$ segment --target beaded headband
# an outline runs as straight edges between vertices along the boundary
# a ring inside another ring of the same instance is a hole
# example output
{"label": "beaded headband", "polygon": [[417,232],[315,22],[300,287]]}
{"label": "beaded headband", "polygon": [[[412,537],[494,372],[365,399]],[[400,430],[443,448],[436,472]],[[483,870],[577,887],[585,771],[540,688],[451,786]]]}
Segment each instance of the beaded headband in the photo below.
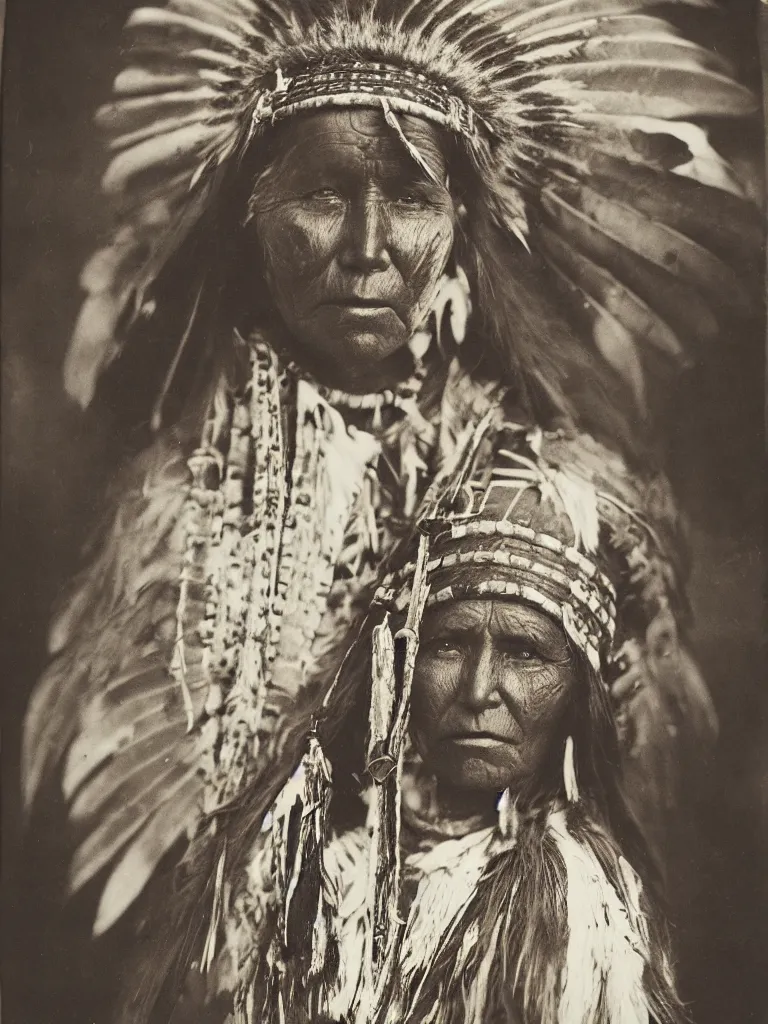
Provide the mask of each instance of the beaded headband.
{"label": "beaded headband", "polygon": [[254,125],[275,121],[296,113],[332,107],[348,108],[387,105],[392,111],[421,117],[477,143],[481,137],[481,128],[490,135],[490,126],[460,97],[439,83],[412,69],[380,62],[343,60],[322,60],[307,67],[295,76],[285,76],[279,67],[275,72],[275,85],[259,92],[253,116]]}
{"label": "beaded headband", "polygon": [[[599,541],[605,512],[601,498],[611,499],[577,471],[565,471],[541,455],[544,438],[540,431],[504,423],[492,443],[496,452],[478,469],[466,468],[462,484],[452,492],[462,496],[459,506],[449,496],[432,507],[421,522],[422,546],[427,549],[422,580],[428,591],[423,600],[425,608],[444,602],[466,598],[494,596],[512,598],[538,608],[559,623],[598,673],[604,657],[611,651],[616,631],[617,591],[592,556],[608,554]],[[387,574],[374,596],[374,605],[399,614],[408,609],[415,596],[416,561],[409,561]]]}
{"label": "beaded headband", "polygon": [[[496,596],[515,599],[538,608],[559,623],[570,638],[584,653],[597,672],[600,668],[601,651],[610,648],[616,629],[616,590],[598,566],[576,549],[551,536],[505,520],[496,522],[483,520],[453,524],[432,542],[431,551],[444,550],[427,561],[427,583],[431,586],[445,574],[454,576],[451,582],[430,591],[424,608],[454,600]],[[407,609],[411,600],[415,563],[410,563],[385,578],[375,594],[374,603],[399,613]],[[501,540],[504,546],[491,550],[477,546],[456,550],[457,544],[474,537],[479,544],[492,538]],[[476,566],[486,566],[487,572],[482,580],[471,582],[461,581],[459,573]]]}

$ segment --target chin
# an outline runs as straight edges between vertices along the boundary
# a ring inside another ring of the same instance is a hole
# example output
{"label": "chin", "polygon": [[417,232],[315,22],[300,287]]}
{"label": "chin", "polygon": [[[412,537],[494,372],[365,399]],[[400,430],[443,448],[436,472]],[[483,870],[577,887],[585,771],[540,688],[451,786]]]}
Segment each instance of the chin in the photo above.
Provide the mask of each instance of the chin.
{"label": "chin", "polygon": [[443,765],[437,774],[441,780],[458,789],[466,791],[488,792],[489,791],[502,792],[509,786],[514,786],[509,769],[503,769],[482,759],[472,758],[448,771]]}
{"label": "chin", "polygon": [[407,339],[382,335],[376,332],[348,331],[341,336],[332,351],[326,350],[335,361],[345,363],[351,362],[360,363],[361,367],[382,362],[403,347]]}
{"label": "chin", "polygon": [[294,334],[303,346],[314,353],[316,357],[322,357],[346,369],[364,369],[382,362],[405,346],[410,338],[406,325],[390,310],[381,315],[359,317],[339,314],[337,310],[322,306],[315,314],[296,324]]}

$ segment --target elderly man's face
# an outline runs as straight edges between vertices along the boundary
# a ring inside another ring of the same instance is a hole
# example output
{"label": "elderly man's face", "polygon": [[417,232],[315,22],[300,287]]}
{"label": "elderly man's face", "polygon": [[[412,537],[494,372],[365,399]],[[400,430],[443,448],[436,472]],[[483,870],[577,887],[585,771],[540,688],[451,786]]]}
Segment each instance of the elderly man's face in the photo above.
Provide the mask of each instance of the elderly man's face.
{"label": "elderly man's face", "polygon": [[257,234],[265,255],[268,279],[277,308],[294,339],[314,356],[341,368],[345,374],[368,370],[404,346],[426,318],[435,287],[444,270],[453,243],[454,205],[445,184],[447,171],[437,129],[419,119],[401,116],[400,123],[408,139],[417,147],[435,176],[435,182],[422,170],[378,110],[340,110],[291,119],[281,126],[277,161],[257,184],[252,203]]}
{"label": "elderly man's face", "polygon": [[412,732],[420,753],[439,781],[458,788],[501,791],[508,787],[514,789],[538,771],[549,752],[576,682],[576,671],[563,630],[549,617],[528,606],[511,601],[487,600],[463,600],[431,608],[424,618],[413,686]]}

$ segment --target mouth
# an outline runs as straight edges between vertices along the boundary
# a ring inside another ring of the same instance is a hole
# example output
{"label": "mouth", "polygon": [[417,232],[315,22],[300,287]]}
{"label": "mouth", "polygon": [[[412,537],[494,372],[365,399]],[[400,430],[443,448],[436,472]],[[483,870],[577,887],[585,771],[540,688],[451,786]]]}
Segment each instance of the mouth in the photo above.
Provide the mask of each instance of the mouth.
{"label": "mouth", "polygon": [[324,303],[330,305],[358,308],[381,308],[388,307],[389,303],[380,298],[374,297],[364,297],[351,295],[337,298]]}
{"label": "mouth", "polygon": [[384,298],[354,295],[350,294],[323,301],[316,308],[319,313],[329,319],[335,329],[356,333],[373,333],[388,337],[400,337],[405,327],[405,321],[399,309]]}
{"label": "mouth", "polygon": [[472,731],[452,734],[447,738],[449,742],[472,747],[485,748],[497,745],[512,745],[515,741],[511,737],[487,731]]}

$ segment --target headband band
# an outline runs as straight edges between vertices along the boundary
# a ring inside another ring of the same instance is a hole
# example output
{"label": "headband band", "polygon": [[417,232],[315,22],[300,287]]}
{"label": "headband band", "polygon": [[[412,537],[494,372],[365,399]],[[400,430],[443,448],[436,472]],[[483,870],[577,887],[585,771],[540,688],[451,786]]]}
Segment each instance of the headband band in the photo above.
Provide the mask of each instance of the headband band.
{"label": "headband band", "polygon": [[[575,549],[564,544],[556,538],[510,522],[476,521],[456,524],[432,540],[432,555],[426,566],[427,579],[434,587],[426,601],[426,608],[446,601],[496,596],[516,599],[537,607],[559,623],[572,641],[583,651],[594,668],[599,671],[601,651],[610,648],[616,629],[616,594],[613,586],[596,565]],[[397,572],[388,575],[376,592],[374,603],[398,612],[404,611],[410,603],[415,565],[409,563]],[[461,580],[467,569],[480,565],[488,567],[488,575],[475,582]],[[481,545],[501,537],[509,543],[503,547],[490,549]],[[477,539],[477,546],[467,547],[467,539]]]}
{"label": "headband band", "polygon": [[490,135],[491,129],[462,98],[452,93],[444,86],[411,69],[377,62],[327,60],[311,66],[293,76],[285,76],[279,68],[275,71],[276,81],[275,87],[259,92],[253,116],[254,125],[276,120],[304,111],[337,107],[345,108],[378,106],[385,98],[393,111],[421,117],[477,143],[480,139],[481,127]]}
{"label": "headband band", "polygon": [[474,584],[452,584],[430,593],[425,606],[429,608],[435,605],[460,600],[499,598],[514,599],[539,609],[559,624],[569,638],[584,654],[594,669],[599,673],[601,665],[601,648],[612,638],[614,630],[613,619],[605,627],[597,623],[594,616],[587,613],[583,605],[567,598],[558,600],[534,586],[505,579],[487,578]]}

